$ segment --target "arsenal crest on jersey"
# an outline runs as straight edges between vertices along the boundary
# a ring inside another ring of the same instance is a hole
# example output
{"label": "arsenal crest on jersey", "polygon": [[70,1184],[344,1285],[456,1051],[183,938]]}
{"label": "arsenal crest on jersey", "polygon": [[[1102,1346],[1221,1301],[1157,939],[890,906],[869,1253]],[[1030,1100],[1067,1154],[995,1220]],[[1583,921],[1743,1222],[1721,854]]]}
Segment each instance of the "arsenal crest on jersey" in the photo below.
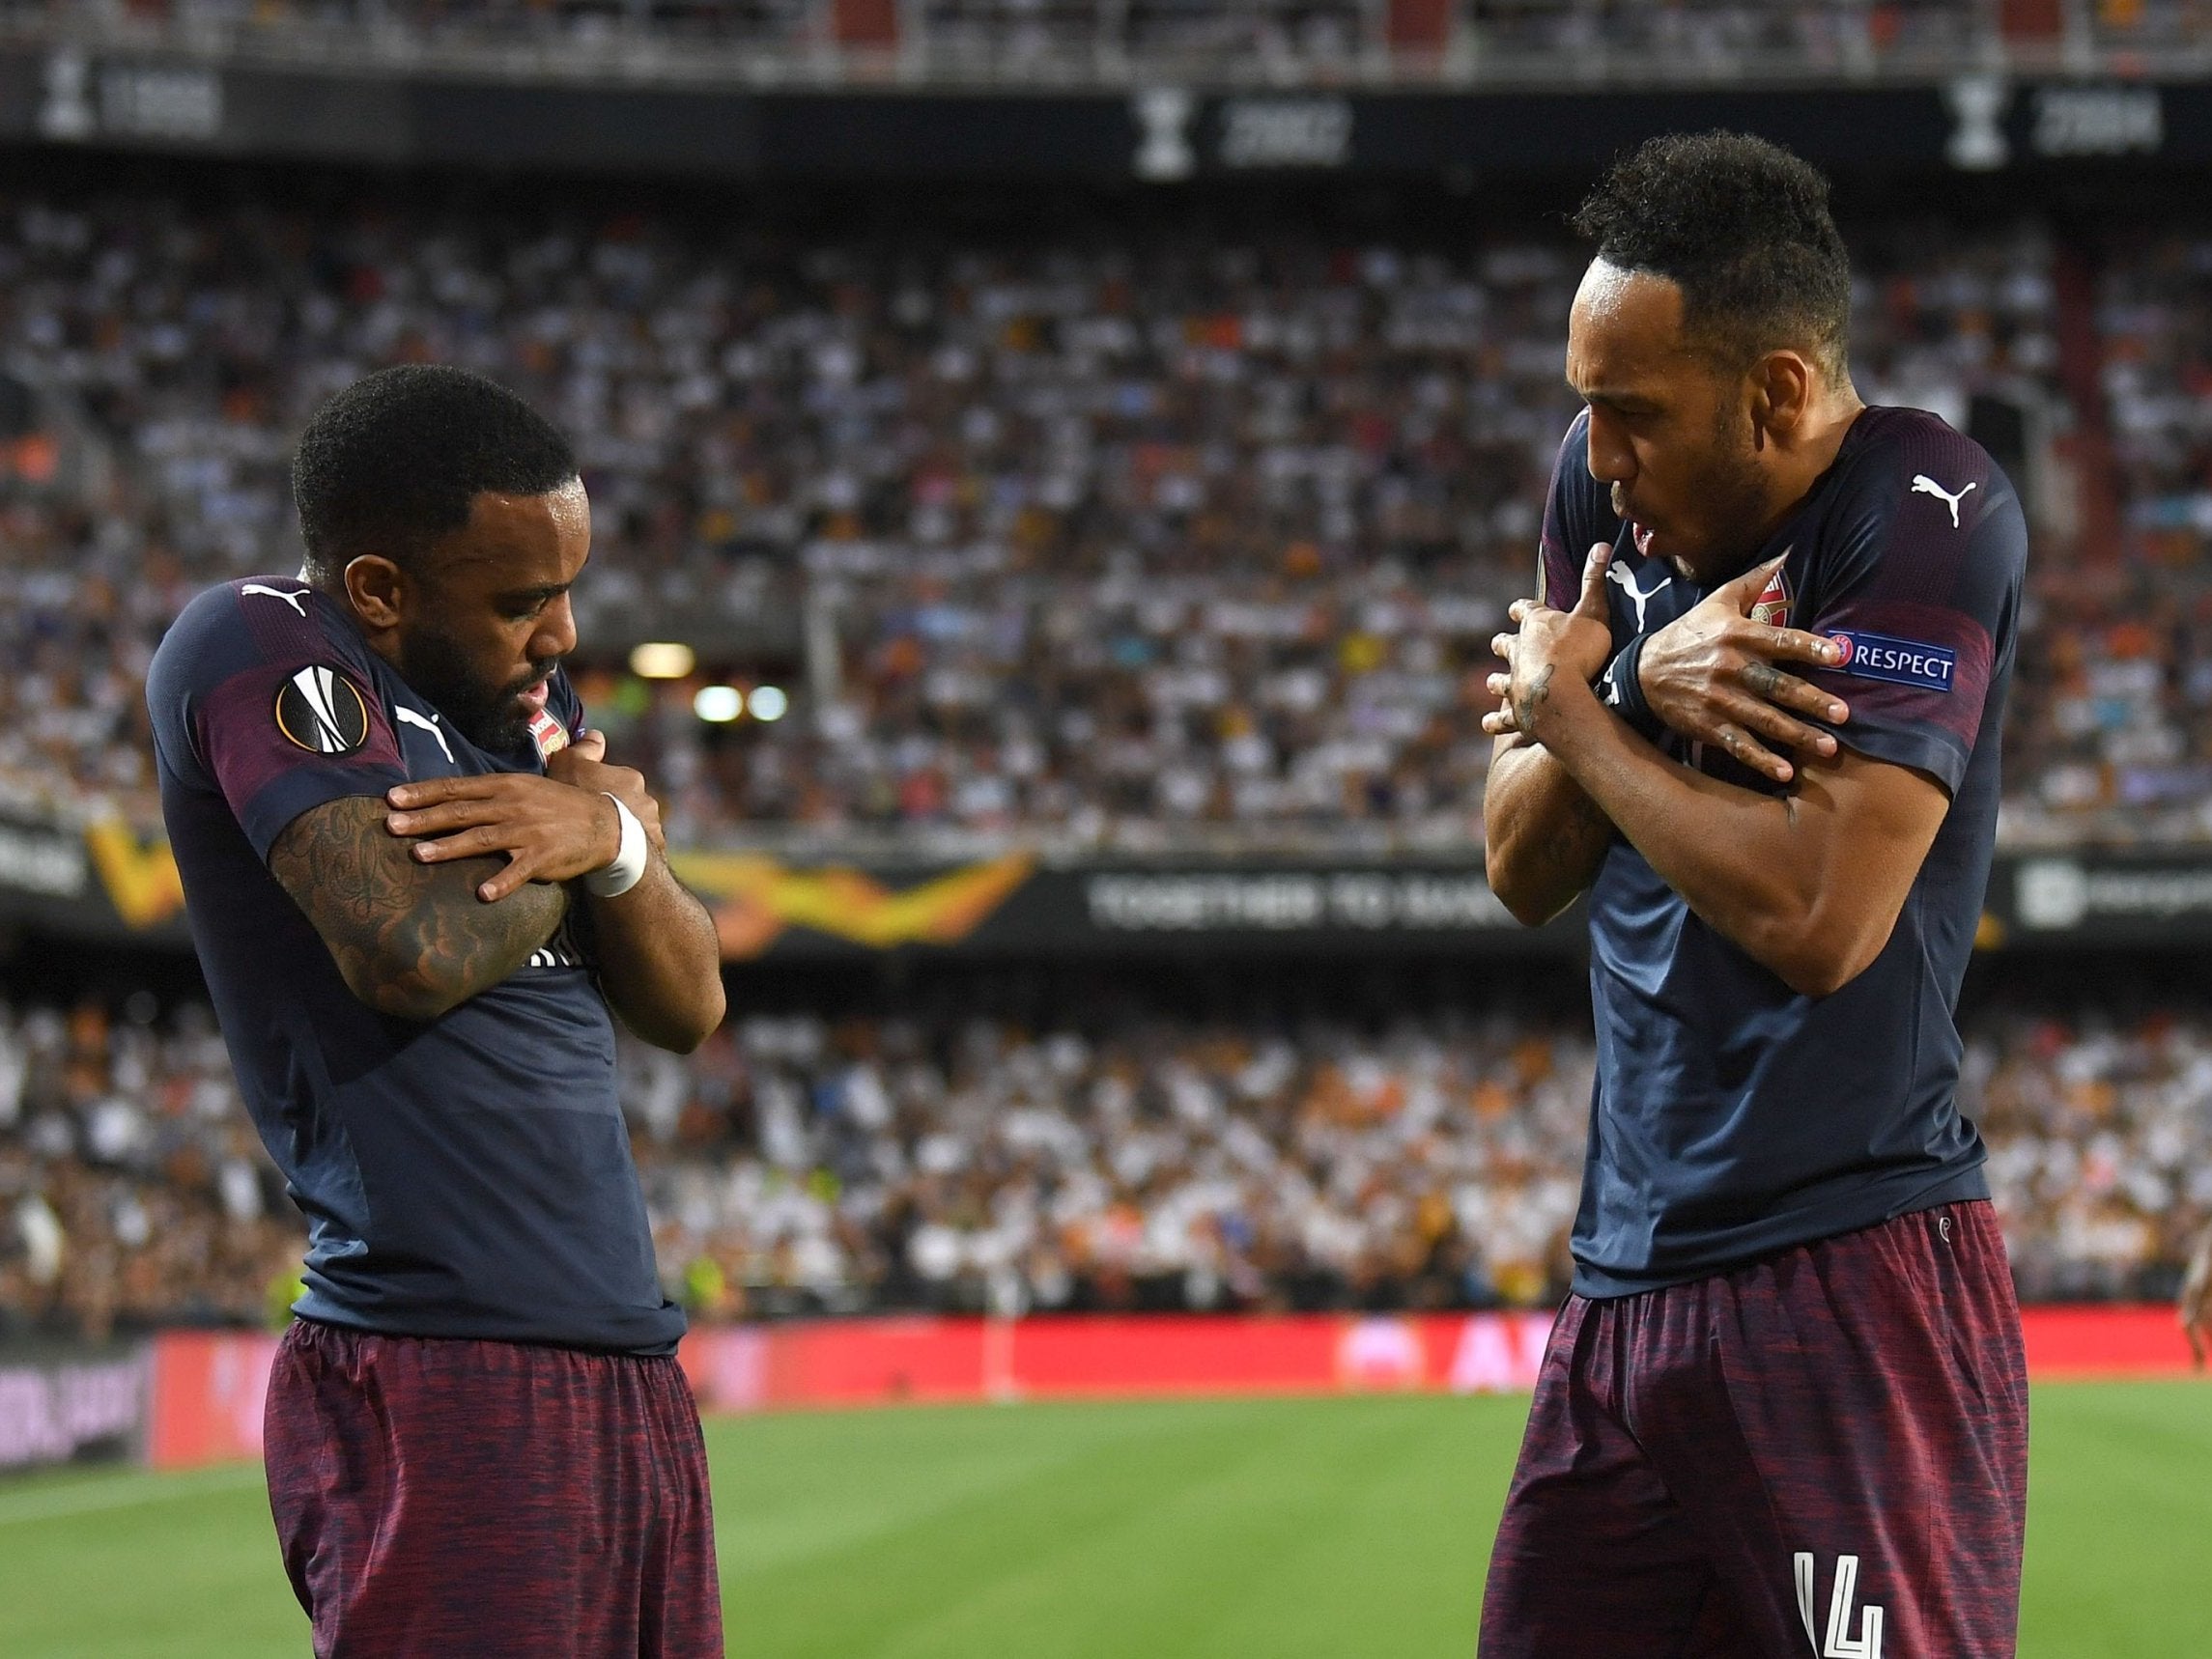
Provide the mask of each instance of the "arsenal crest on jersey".
{"label": "arsenal crest on jersey", "polygon": [[527,727],[542,763],[569,745],[570,737],[565,725],[548,710],[540,709],[532,717]]}
{"label": "arsenal crest on jersey", "polygon": [[1788,626],[1790,596],[1783,566],[1778,565],[1749,612],[1750,619],[1759,623],[1779,628]]}

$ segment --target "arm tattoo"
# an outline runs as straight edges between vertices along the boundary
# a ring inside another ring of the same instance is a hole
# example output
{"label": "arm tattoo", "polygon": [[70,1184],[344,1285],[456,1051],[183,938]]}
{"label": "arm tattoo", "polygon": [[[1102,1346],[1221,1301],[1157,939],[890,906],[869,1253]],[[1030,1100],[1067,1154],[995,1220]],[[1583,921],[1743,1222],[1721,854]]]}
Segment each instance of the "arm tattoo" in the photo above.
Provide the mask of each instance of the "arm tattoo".
{"label": "arm tattoo", "polygon": [[1535,710],[1548,700],[1548,689],[1555,670],[1555,664],[1546,663],[1539,671],[1521,697],[1517,699],[1515,705],[1516,720],[1521,731],[1528,732],[1533,729]]}
{"label": "arm tattoo", "polygon": [[1577,889],[1588,883],[1614,831],[1610,818],[1577,786],[1564,804],[1564,814],[1550,835],[1535,851],[1547,879],[1571,883]]}
{"label": "arm tattoo", "polygon": [[1764,699],[1773,701],[1783,683],[1783,675],[1771,664],[1755,661],[1745,664],[1739,677],[1745,687]]}
{"label": "arm tattoo", "polygon": [[567,892],[558,885],[531,883],[497,903],[486,904],[475,894],[478,884],[502,866],[498,858],[472,858],[433,865],[418,864],[410,855],[411,842],[385,830],[386,803],[375,797],[345,797],[309,810],[285,830],[269,852],[269,868],[325,940],[350,989],[383,1013],[428,1020],[508,976],[553,934],[568,908]]}

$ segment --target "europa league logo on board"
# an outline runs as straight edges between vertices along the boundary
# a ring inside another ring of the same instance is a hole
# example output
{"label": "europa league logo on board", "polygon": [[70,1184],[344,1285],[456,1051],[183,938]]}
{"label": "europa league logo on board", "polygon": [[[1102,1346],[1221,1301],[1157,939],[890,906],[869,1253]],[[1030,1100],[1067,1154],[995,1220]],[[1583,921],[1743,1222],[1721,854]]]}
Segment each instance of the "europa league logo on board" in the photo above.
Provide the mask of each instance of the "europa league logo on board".
{"label": "europa league logo on board", "polygon": [[1154,88],[1137,94],[1131,108],[1142,133],[1133,165],[1139,179],[1170,181],[1187,178],[1195,171],[1196,157],[1188,132],[1198,102],[1189,91],[1177,88]]}
{"label": "europa league logo on board", "polygon": [[1945,99],[1955,122],[1946,149],[1947,159],[1960,170],[1986,171],[2003,168],[2011,158],[2011,148],[1999,123],[2010,101],[2010,89],[2002,78],[1993,75],[1965,75],[1952,80],[1945,89]]}
{"label": "europa league logo on board", "polygon": [[92,63],[84,52],[65,47],[51,54],[44,65],[44,97],[37,118],[40,134],[51,140],[72,142],[85,140],[94,135],[97,120],[90,95]]}

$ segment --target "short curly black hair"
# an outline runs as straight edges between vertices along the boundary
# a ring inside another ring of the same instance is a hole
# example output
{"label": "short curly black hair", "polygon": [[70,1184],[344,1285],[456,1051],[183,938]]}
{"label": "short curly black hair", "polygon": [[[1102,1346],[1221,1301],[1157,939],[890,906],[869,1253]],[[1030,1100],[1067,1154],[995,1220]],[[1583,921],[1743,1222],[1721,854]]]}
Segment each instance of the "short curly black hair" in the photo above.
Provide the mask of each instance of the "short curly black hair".
{"label": "short curly black hair", "polygon": [[511,391],[481,376],[442,365],[402,365],[371,374],[336,394],[317,410],[302,434],[291,474],[311,581],[334,580],[352,558],[374,551],[406,566],[417,562],[434,542],[468,523],[475,495],[486,492],[531,496],[557,489],[580,475],[573,449],[559,431]]}
{"label": "short curly black hair", "polygon": [[1852,288],[1848,253],[1829,210],[1829,183],[1817,170],[1779,145],[1746,134],[1716,131],[1655,137],[1616,162],[1570,221],[1578,234],[1596,244],[1597,257],[1622,269],[1665,276],[1684,292],[1686,330],[1730,366],[1746,365],[1764,351],[1789,347],[1809,350],[1832,378],[1845,374]]}

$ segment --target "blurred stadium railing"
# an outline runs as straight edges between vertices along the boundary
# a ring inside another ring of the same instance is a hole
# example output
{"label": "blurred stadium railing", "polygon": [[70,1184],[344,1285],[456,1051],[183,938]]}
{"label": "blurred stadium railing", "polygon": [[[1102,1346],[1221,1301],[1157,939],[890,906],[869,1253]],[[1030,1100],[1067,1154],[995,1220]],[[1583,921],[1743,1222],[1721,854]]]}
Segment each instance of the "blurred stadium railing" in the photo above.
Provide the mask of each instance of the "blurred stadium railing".
{"label": "blurred stadium railing", "polygon": [[1124,89],[1164,83],[1263,87],[1503,87],[1548,84],[1681,84],[1935,77],[1966,72],[2098,73],[2157,54],[2162,73],[2205,67],[2203,8],[2191,3],[2123,7],[2090,0],[156,0],[131,5],[14,0],[0,9],[0,31],[15,39],[100,51],[161,51],[242,63],[371,67],[385,72],[736,84]]}

